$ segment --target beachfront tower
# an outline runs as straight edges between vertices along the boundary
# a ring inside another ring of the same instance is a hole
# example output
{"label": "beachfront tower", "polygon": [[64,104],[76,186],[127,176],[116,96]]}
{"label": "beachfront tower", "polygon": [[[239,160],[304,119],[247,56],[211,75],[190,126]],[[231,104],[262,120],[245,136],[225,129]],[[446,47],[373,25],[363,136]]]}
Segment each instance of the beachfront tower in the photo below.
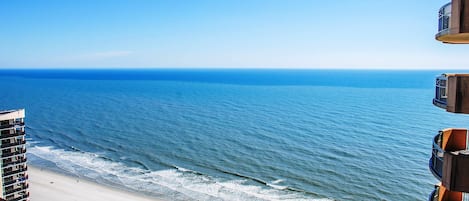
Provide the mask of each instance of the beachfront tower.
{"label": "beachfront tower", "polygon": [[[469,130],[458,128],[448,128],[440,131],[433,139],[432,155],[429,162],[430,171],[441,182],[435,186],[435,190],[430,195],[429,201],[464,201],[469,200]],[[435,36],[437,40],[445,43],[460,44],[469,44],[469,0],[453,0],[439,9],[438,33]],[[436,78],[435,87],[435,96],[433,100],[433,104],[438,107],[445,109],[447,112],[463,114],[469,114],[469,74],[443,74]]]}
{"label": "beachfront tower", "polygon": [[435,37],[438,40],[445,43],[460,44],[469,44],[469,0],[452,0],[451,2],[446,4],[440,8],[439,13],[438,28],[438,32]]}
{"label": "beachfront tower", "polygon": [[27,201],[29,200],[27,168],[26,161],[25,134],[25,128],[24,121],[25,113],[24,109],[15,110],[0,111],[0,134],[1,141],[0,145],[1,153],[1,172],[2,178],[0,181],[0,200],[11,201]]}

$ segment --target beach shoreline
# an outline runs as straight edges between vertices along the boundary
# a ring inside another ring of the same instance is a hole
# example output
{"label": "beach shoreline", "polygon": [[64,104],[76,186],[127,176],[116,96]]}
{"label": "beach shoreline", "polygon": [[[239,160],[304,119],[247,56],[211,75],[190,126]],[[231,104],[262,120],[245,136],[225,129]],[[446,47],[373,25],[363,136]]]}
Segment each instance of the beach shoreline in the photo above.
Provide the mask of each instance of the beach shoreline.
{"label": "beach shoreline", "polygon": [[137,201],[162,201],[161,199],[153,198],[145,195],[123,190],[124,189],[115,188],[94,182],[81,178],[65,175],[48,170],[32,166],[28,166],[30,199],[36,201],[61,201],[65,200],[88,201],[126,201],[130,200]]}

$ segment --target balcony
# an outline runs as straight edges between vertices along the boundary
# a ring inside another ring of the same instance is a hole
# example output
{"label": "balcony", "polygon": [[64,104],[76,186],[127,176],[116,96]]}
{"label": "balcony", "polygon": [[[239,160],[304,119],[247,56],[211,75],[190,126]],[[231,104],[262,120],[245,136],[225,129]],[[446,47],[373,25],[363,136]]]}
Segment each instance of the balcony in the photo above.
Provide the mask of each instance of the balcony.
{"label": "balcony", "polygon": [[438,40],[445,43],[460,44],[469,44],[469,24],[467,23],[469,20],[469,0],[452,0],[452,2],[448,3],[441,7],[439,11],[438,22],[438,32],[435,37],[437,41]]}
{"label": "balcony", "polygon": [[15,192],[26,191],[24,190],[28,189],[29,185],[27,184],[22,184],[21,186],[17,188],[13,188],[8,190],[5,189],[5,190],[4,194],[8,196],[10,194],[17,193]]}
{"label": "balcony", "polygon": [[16,126],[23,126],[25,125],[24,122],[13,122],[15,123],[11,124],[0,125],[0,129],[10,128]]}
{"label": "balcony", "polygon": [[457,129],[451,128],[449,129],[445,129],[441,131],[434,137],[433,142],[432,155],[429,162],[429,166],[430,170],[437,179],[441,180],[443,176],[444,156],[449,154],[456,155],[453,152],[461,150],[466,150],[467,146],[466,142],[467,134],[467,129]]}
{"label": "balcony", "polygon": [[435,96],[433,100],[434,105],[441,108],[446,109],[447,112],[458,113],[462,113],[469,114],[469,86],[469,74],[444,74],[436,78],[435,87]]}
{"label": "balcony", "polygon": [[24,148],[25,149],[21,149],[15,152],[8,152],[2,153],[1,158],[4,159],[9,157],[22,155],[26,153],[26,149]]}
{"label": "balcony", "polygon": [[3,163],[2,166],[4,168],[10,166],[12,166],[22,164],[26,162],[27,160],[26,156],[25,158],[24,158],[17,160],[9,162]]}
{"label": "balcony", "polygon": [[432,149],[432,155],[429,162],[429,166],[430,170],[437,179],[441,181],[442,178],[443,164],[444,151],[441,147],[442,141],[441,143],[443,133],[440,130],[440,133],[434,137]]}
{"label": "balcony", "polygon": [[21,136],[26,134],[25,133],[24,131],[20,131],[22,132],[18,132],[11,134],[4,134],[0,135],[0,139],[4,139],[9,138]]}
{"label": "balcony", "polygon": [[28,175],[23,176],[25,177],[21,177],[17,179],[4,179],[3,186],[6,187],[7,187],[14,184],[26,183],[26,179],[27,181],[29,177]]}
{"label": "balcony", "polygon": [[437,186],[435,186],[435,191],[434,189],[430,195],[428,200],[431,201],[439,201],[439,198],[437,193],[438,189],[437,191]]}
{"label": "balcony", "polygon": [[440,9],[438,13],[438,32],[436,35],[437,40],[441,37],[445,35],[449,34],[451,26],[450,21],[451,23],[451,17],[452,3],[448,3],[443,6]]}
{"label": "balcony", "polygon": [[435,96],[433,100],[433,104],[438,107],[445,109],[447,108],[447,78],[445,74],[442,75],[436,78],[435,87]]}
{"label": "balcony", "polygon": [[17,170],[9,171],[5,171],[2,176],[5,177],[7,177],[15,174],[22,173],[27,171],[27,167],[23,167],[25,168],[21,168]]}
{"label": "balcony", "polygon": [[21,145],[23,145],[27,142],[24,140],[19,140],[18,142],[8,143],[0,145],[0,148],[4,148],[16,146]]}
{"label": "balcony", "polygon": [[429,201],[463,201],[468,200],[463,198],[469,197],[467,193],[460,192],[448,191],[444,186],[440,185],[436,185],[435,188],[435,190],[430,194]]}
{"label": "balcony", "polygon": [[465,179],[469,177],[469,171],[465,171],[469,169],[469,153],[467,141],[468,137],[468,129],[446,129],[439,132],[439,134],[434,137],[433,144],[432,155],[429,162],[429,168],[435,177],[440,180],[445,188],[451,191],[469,192],[469,180]]}
{"label": "balcony", "polygon": [[29,192],[24,195],[18,197],[8,198],[7,197],[6,201],[18,201],[26,199],[29,197]]}

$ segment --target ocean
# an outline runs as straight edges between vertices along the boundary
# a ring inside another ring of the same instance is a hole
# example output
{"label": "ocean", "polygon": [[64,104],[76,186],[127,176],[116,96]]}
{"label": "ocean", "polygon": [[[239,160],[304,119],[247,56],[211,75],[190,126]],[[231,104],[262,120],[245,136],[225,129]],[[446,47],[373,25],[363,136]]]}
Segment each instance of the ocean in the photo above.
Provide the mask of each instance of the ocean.
{"label": "ocean", "polygon": [[169,200],[426,200],[437,182],[428,169],[428,161],[431,155],[432,140],[439,130],[450,127],[469,127],[469,116],[448,113],[432,105],[435,77],[446,71],[383,71],[349,70],[197,69],[159,69],[75,70],[0,70],[0,85],[4,89],[0,99],[0,109],[25,108],[28,146],[28,164],[92,180],[101,183]]}

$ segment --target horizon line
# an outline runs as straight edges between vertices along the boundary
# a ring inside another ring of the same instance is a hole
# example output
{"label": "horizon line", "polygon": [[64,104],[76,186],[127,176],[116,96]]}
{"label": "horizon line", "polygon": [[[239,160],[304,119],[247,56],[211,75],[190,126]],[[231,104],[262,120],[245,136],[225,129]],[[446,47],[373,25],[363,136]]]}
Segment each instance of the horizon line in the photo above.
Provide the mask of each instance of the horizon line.
{"label": "horizon line", "polygon": [[91,70],[89,71],[98,70],[332,70],[365,71],[469,71],[469,69],[460,69],[456,68],[452,69],[434,68],[322,68],[291,67],[272,67],[268,68],[264,67],[22,67],[18,68],[10,67],[0,67],[0,71],[3,70]]}

